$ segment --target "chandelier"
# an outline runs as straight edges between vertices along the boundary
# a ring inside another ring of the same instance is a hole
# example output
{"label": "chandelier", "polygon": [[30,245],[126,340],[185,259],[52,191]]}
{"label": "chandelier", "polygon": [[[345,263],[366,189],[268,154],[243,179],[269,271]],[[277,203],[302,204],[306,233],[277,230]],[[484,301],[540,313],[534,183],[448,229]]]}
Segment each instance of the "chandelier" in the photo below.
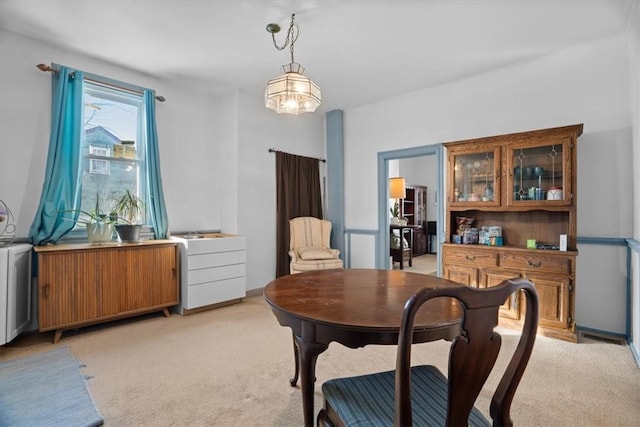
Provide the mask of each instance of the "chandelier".
{"label": "chandelier", "polygon": [[297,114],[315,111],[321,102],[321,89],[312,81],[303,75],[305,68],[294,61],[294,46],[299,34],[298,26],[294,22],[295,14],[292,14],[290,26],[283,46],[278,46],[274,35],[280,31],[280,26],[272,23],[267,25],[266,30],[272,34],[273,42],[276,49],[280,51],[289,46],[291,57],[291,63],[282,66],[284,74],[268,82],[265,92],[265,106],[279,113]]}

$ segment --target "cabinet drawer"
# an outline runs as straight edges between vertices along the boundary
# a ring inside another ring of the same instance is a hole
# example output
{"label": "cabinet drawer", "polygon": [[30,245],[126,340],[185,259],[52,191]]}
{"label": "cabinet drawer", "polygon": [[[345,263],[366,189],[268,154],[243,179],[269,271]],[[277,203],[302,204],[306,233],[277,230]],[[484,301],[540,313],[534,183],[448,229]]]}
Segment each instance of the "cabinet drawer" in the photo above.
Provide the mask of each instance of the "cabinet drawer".
{"label": "cabinet drawer", "polygon": [[236,251],[212,253],[208,253],[188,256],[188,270],[196,270],[205,268],[222,266],[236,264],[245,264],[245,250],[241,250]]}
{"label": "cabinet drawer", "polygon": [[448,264],[477,266],[498,267],[498,254],[495,252],[483,250],[476,250],[467,247],[470,245],[460,245],[460,247],[443,247],[443,263]]}
{"label": "cabinet drawer", "polygon": [[219,252],[243,250],[245,249],[245,237],[227,237],[223,238],[216,238],[198,239],[188,240],[188,255]]}
{"label": "cabinet drawer", "polygon": [[240,277],[244,278],[245,274],[245,263],[225,266],[217,267],[189,271],[188,280],[188,285],[190,286],[202,283]]}
{"label": "cabinet drawer", "polygon": [[236,278],[213,282],[208,282],[188,287],[187,294],[188,308],[191,309],[234,299],[245,297],[245,277]]}
{"label": "cabinet drawer", "polygon": [[572,258],[568,257],[549,256],[535,253],[513,252],[505,252],[501,254],[500,265],[504,268],[512,268],[522,270],[547,272],[563,274],[572,274]]}

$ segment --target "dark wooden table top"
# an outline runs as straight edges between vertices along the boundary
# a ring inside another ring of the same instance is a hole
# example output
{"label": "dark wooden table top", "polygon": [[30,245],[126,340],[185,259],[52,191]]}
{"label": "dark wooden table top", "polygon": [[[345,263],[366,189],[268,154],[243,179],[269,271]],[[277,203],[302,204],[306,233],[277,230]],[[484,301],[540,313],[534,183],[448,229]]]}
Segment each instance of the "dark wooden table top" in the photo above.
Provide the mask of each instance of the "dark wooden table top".
{"label": "dark wooden table top", "polygon": [[[460,285],[454,282],[433,276],[402,271],[365,269],[340,269],[315,271],[281,277],[269,283],[264,290],[264,298],[272,308],[303,321],[309,321],[317,325],[366,330],[372,332],[398,332],[404,306],[409,297],[421,288]],[[449,298],[440,298],[429,301],[425,304],[416,318],[415,328],[449,327],[460,323],[462,312],[457,303]]]}

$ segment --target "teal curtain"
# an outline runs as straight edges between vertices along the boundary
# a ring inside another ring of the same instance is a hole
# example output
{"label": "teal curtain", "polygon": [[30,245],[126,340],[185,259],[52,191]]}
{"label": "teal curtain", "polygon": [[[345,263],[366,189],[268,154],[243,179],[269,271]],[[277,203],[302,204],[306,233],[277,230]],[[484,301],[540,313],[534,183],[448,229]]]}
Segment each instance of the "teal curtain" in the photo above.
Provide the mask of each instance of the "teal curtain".
{"label": "teal curtain", "polygon": [[[79,213],[63,212],[73,210],[79,204],[81,180],[81,172],[79,168],[82,114],[83,75],[80,71],[71,70],[66,67],[53,64],[53,68],[59,71],[51,73],[52,84],[51,132],[42,193],[37,211],[29,233],[29,241],[35,245],[44,245],[56,242],[74,227]],[[71,220],[64,220],[63,216]]]}
{"label": "teal curtain", "polygon": [[148,187],[147,195],[148,199],[146,202],[151,217],[151,221],[154,231],[155,239],[161,239],[166,238],[168,227],[168,221],[163,191],[160,166],[160,159],[158,145],[158,140],[155,115],[155,92],[145,88],[144,93],[145,119],[145,132],[147,140],[148,160],[147,158],[146,180]]}

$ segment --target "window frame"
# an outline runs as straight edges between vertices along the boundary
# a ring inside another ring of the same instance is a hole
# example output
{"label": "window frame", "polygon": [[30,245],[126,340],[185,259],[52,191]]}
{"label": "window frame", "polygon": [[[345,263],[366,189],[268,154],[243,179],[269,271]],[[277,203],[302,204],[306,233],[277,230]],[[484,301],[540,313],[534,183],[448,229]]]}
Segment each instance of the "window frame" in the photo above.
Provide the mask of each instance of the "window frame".
{"label": "window frame", "polygon": [[[88,172],[103,175],[111,174],[110,162],[114,161],[119,162],[137,162],[137,175],[136,179],[138,190],[137,194],[145,200],[149,197],[150,186],[147,181],[148,153],[147,147],[148,143],[144,130],[146,115],[144,103],[144,90],[131,85],[91,74],[85,73],[82,85],[83,98],[87,94],[107,100],[136,106],[138,111],[137,118],[136,139],[138,143],[136,147],[137,159],[114,157],[111,147],[87,143],[85,137],[85,118],[83,113],[78,124],[82,127],[81,138],[78,149],[79,158],[78,171],[82,180],[85,173],[84,161],[89,160]],[[141,228],[140,236],[144,239],[154,237],[154,231],[150,221],[151,216],[148,205],[145,203],[144,222]],[[60,240],[86,240],[86,226],[78,222],[73,229]],[[91,172],[94,167],[102,162],[107,162],[106,173]],[[79,202],[81,207],[83,198],[79,193]],[[88,151],[84,151],[84,146],[88,146]]]}

